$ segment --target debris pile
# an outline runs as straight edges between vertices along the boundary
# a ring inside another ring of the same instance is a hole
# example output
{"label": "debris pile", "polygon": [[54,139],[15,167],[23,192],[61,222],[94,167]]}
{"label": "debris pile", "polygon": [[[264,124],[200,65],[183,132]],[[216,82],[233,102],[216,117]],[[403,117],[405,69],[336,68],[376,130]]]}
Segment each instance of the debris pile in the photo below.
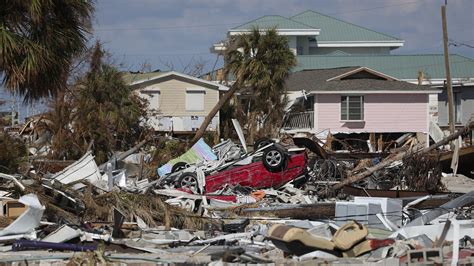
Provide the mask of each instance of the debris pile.
{"label": "debris pile", "polygon": [[441,173],[437,163],[439,156],[430,152],[443,143],[424,149],[409,136],[390,146],[397,151],[361,153],[356,151],[338,152],[325,148],[313,138],[297,137],[283,141],[260,138],[252,150],[247,148],[241,129],[237,126],[240,143],[226,140],[211,148],[202,139],[185,153],[156,169],[157,179],[143,169],[152,157],[138,148],[114,156],[103,165],[98,166],[91,151],[66,166],[44,167],[48,162],[34,162],[26,175],[0,174],[2,212],[0,219],[0,262],[7,263],[22,261],[32,262],[115,263],[184,263],[188,264],[259,263],[289,264],[306,263],[364,264],[368,263],[401,264],[472,264],[474,260],[474,192],[471,180]]}

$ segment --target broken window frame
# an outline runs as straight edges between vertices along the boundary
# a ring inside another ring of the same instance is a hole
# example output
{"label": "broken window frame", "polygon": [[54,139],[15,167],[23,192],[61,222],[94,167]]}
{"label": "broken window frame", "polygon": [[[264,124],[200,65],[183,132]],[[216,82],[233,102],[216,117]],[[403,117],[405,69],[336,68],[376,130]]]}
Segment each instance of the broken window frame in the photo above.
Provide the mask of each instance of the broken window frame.
{"label": "broken window frame", "polygon": [[[340,117],[341,121],[363,121],[364,119],[364,96],[362,95],[342,95],[341,98]],[[353,106],[357,104],[359,104],[359,106]],[[353,116],[358,115],[358,118]],[[352,108],[352,113],[351,111]]]}

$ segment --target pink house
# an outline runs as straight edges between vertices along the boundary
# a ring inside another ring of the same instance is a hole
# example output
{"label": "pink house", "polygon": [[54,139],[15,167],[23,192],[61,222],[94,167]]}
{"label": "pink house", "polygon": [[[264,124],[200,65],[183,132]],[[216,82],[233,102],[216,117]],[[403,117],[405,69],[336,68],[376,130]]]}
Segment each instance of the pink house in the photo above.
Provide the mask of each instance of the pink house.
{"label": "pink house", "polygon": [[429,129],[429,116],[428,103],[430,94],[436,94],[440,92],[428,86],[421,86],[402,81],[365,67],[346,67],[340,68],[301,71],[291,74],[286,83],[290,98],[294,101],[286,118],[283,130],[288,133],[309,132],[317,134],[324,133],[352,135],[357,134],[359,139],[369,138],[371,134],[375,134],[384,141],[396,138],[407,132],[416,133],[420,140],[427,141]]}

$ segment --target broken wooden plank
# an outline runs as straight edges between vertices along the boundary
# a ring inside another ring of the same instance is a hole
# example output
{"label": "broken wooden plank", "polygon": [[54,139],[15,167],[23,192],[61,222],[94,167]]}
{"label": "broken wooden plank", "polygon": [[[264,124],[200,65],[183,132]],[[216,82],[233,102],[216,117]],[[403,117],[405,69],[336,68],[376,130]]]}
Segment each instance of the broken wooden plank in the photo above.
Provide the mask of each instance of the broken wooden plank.
{"label": "broken wooden plank", "polygon": [[[405,157],[415,153],[426,153],[446,144],[462,135],[467,134],[474,126],[474,121],[470,121],[466,126],[454,133],[446,137],[442,140],[426,148],[418,150],[416,146],[413,150],[404,151],[394,155],[386,158],[378,164],[372,167],[367,168],[366,171],[356,174],[352,173],[348,178],[337,184],[332,187],[335,190],[339,190],[345,186],[361,180],[369,176],[375,172],[382,169],[396,161],[402,160]],[[325,193],[324,191],[321,193]]]}

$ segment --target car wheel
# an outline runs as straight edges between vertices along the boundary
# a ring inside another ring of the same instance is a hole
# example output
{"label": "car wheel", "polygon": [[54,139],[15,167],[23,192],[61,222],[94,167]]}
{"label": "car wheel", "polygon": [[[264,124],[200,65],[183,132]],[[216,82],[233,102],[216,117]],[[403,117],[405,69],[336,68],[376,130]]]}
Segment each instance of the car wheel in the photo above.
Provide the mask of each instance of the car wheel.
{"label": "car wheel", "polygon": [[185,162],[179,162],[175,164],[174,164],[171,170],[172,173],[174,173],[181,170],[185,169],[189,167],[189,164]]}
{"label": "car wheel", "polygon": [[195,173],[188,172],[184,172],[180,177],[178,181],[178,187],[190,190],[196,193],[198,193],[198,182],[197,177]]}
{"label": "car wheel", "polygon": [[254,147],[254,151],[255,151],[274,142],[273,140],[266,137],[264,137],[256,140],[253,147]]}
{"label": "car wheel", "polygon": [[268,171],[273,172],[277,172],[283,170],[284,167],[286,163],[286,156],[284,152],[279,148],[274,146],[266,149],[263,154],[262,160],[264,165]]}

